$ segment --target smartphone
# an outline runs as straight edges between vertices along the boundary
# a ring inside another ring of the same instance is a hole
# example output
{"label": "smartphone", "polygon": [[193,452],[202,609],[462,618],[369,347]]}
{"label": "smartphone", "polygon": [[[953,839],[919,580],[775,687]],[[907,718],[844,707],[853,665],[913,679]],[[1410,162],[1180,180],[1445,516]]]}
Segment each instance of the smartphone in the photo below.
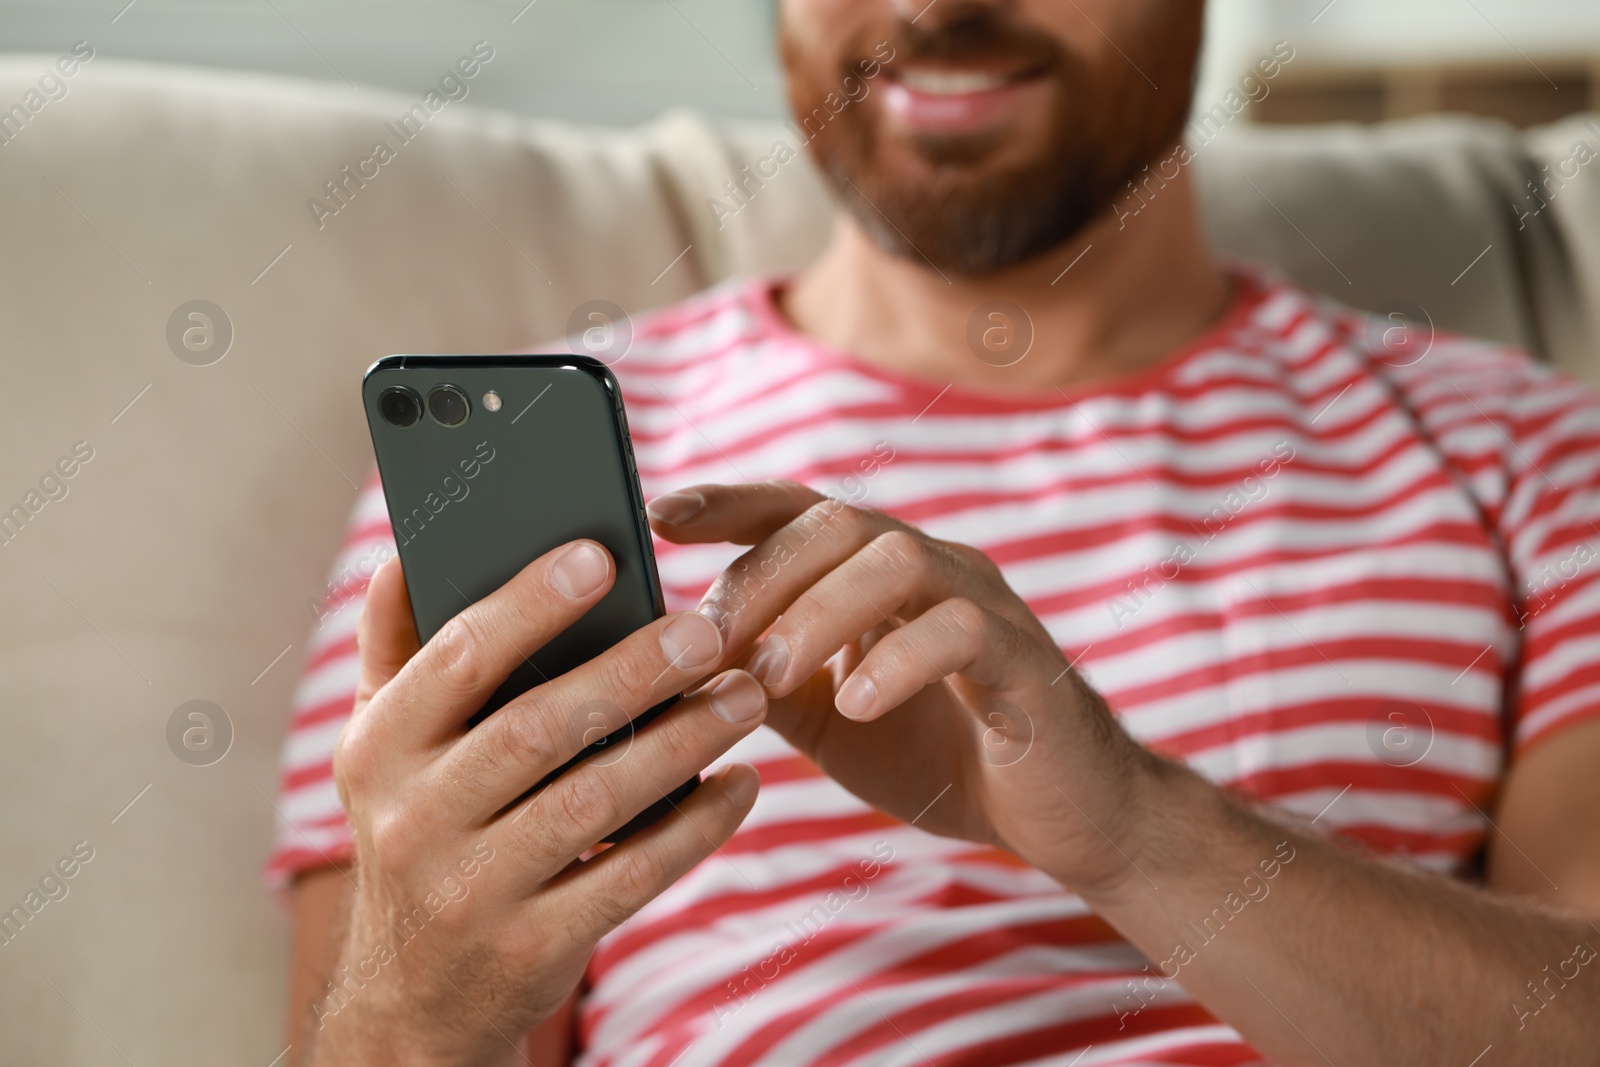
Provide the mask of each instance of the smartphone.
{"label": "smartphone", "polygon": [[[590,538],[607,547],[617,574],[612,589],[577,622],[525,658],[468,724],[474,725],[520,694],[593,659],[665,612],[620,390],[608,367],[591,357],[575,355],[390,355],[371,365],[363,379],[363,402],[418,634],[424,643],[455,615],[505,584],[531,561],[572,539]],[[677,701],[675,696],[627,722],[615,707],[597,705],[588,712],[590,745],[529,790],[534,793],[581,759],[601,754],[609,761],[625,758],[635,733]],[[618,841],[665,815],[700,783],[696,775],[605,839]]]}

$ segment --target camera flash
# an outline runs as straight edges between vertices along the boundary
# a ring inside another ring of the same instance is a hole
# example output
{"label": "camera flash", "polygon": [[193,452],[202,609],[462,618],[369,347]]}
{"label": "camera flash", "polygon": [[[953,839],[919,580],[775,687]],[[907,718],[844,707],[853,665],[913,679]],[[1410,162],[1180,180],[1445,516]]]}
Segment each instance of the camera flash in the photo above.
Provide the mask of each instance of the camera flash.
{"label": "camera flash", "polygon": [[483,408],[490,412],[496,412],[500,410],[502,405],[502,399],[497,392],[492,390],[485,393],[482,399]]}

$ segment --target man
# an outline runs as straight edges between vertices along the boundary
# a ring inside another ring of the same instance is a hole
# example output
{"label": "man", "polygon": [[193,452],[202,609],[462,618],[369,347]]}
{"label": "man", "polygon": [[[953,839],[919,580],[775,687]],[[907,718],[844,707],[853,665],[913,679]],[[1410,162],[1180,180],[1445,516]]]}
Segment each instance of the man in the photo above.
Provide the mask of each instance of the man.
{"label": "man", "polygon": [[[1600,535],[1600,399],[1511,351],[1450,339],[1412,366],[1373,350],[1371,322],[1253,271],[1221,267],[1204,247],[1186,169],[1165,180],[1121,229],[1116,195],[1180,142],[1203,8],[1176,0],[785,1],[781,45],[797,114],[876,58],[882,82],[836,116],[810,146],[844,208],[824,256],[795,279],[732,284],[648,319],[619,366],[671,613],[582,669],[535,689],[469,732],[461,726],[515,662],[603,596],[614,569],[600,546],[578,541],[542,558],[419,650],[397,564],[385,563],[363,592],[358,678],[350,593],[313,651],[288,752],[279,875],[297,874],[296,1052],[314,1063],[873,1064],[1553,1064],[1592,1059],[1600,1033],[1600,669],[1600,590],[1592,542]],[[582,706],[603,699],[635,713],[682,689],[694,692],[636,738],[627,760],[577,769],[527,801],[518,796],[582,744]],[[593,843],[688,775],[716,765],[679,810],[624,844],[593,855]],[[362,501],[346,562],[388,543],[377,489]],[[1034,338],[1023,356],[968,336],[1027,322]]]}

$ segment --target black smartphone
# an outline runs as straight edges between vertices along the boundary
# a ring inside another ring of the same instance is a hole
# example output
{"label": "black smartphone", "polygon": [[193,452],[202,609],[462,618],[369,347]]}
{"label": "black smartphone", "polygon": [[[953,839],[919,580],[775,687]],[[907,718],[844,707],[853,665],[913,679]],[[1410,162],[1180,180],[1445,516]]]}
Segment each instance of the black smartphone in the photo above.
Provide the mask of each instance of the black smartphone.
{"label": "black smartphone", "polygon": [[[590,538],[607,547],[617,573],[613,588],[576,623],[524,659],[468,725],[474,725],[521,693],[587,662],[665,612],[620,390],[608,367],[591,357],[575,355],[391,355],[370,366],[363,379],[364,406],[419,638],[425,642],[461,610],[499,588],[535,558],[573,539]],[[529,790],[536,791],[580,760],[601,753],[622,759],[635,733],[677,701],[675,696],[626,722],[615,707],[590,709],[592,744]],[[661,818],[699,784],[696,775],[605,839],[615,842]]]}

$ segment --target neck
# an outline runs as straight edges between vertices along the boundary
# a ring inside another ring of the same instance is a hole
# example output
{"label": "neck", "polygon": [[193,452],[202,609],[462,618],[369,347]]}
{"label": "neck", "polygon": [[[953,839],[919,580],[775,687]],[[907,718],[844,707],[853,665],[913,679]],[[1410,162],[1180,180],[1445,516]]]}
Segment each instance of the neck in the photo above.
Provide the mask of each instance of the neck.
{"label": "neck", "polygon": [[[1228,300],[1228,279],[1206,246],[1186,170],[1135,216],[1119,220],[1113,209],[1048,254],[990,275],[964,276],[938,270],[922,259],[898,257],[882,250],[842,211],[822,257],[799,275],[782,300],[783,310],[800,331],[898,373],[994,390],[1034,393],[1043,388],[1077,386],[1118,378],[1151,367],[1195,338],[1219,317]],[[980,357],[969,343],[969,322],[990,301],[1003,301],[1025,310],[1033,341],[1020,361],[1017,341],[1025,338],[1028,325],[982,313],[975,335],[990,340]]]}

